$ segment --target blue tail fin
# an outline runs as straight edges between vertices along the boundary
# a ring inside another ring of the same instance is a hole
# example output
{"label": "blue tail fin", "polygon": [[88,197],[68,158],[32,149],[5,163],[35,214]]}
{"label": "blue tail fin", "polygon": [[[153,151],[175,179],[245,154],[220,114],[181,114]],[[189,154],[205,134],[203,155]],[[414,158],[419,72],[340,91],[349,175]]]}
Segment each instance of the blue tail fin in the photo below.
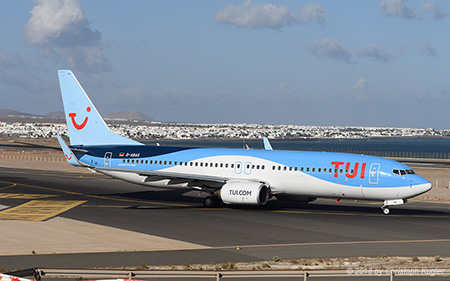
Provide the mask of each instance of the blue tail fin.
{"label": "blue tail fin", "polygon": [[135,145],[140,145],[140,143],[114,133],[110,130],[93,104],[76,78],[70,70],[59,70],[58,73],[66,120],[71,145],[106,145],[110,144]]}

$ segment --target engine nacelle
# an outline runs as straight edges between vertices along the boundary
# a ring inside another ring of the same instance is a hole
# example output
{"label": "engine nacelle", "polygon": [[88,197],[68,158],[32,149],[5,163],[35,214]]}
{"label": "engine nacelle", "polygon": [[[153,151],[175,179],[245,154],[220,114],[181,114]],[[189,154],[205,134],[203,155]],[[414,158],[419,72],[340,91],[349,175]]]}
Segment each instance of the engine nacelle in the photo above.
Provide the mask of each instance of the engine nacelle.
{"label": "engine nacelle", "polygon": [[266,185],[262,183],[254,182],[231,182],[224,184],[220,191],[220,196],[223,202],[227,204],[233,204],[256,205],[265,205],[268,200],[270,192],[270,188]]}

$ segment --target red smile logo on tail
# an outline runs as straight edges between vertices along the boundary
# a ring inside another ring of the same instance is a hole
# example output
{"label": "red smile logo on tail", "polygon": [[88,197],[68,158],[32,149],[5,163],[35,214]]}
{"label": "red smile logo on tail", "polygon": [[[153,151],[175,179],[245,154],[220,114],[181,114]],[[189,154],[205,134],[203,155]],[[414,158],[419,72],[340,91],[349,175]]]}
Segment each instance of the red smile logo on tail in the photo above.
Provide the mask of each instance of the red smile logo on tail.
{"label": "red smile logo on tail", "polygon": [[[71,118],[73,126],[77,129],[79,130],[83,129],[86,125],[88,120],[88,117],[86,117],[81,125],[77,124],[75,120],[76,114],[77,113],[69,113],[69,117]],[[91,111],[91,108],[89,107],[87,107],[86,111],[89,112]]]}

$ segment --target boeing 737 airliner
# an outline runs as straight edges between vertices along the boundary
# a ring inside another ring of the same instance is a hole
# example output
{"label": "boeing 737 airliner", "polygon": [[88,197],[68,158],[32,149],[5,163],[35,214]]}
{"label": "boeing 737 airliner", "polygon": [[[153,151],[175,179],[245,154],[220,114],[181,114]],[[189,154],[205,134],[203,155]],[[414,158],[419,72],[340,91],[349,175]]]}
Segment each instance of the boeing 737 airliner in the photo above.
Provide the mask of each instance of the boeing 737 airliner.
{"label": "boeing 737 airliner", "polygon": [[338,153],[273,150],[268,140],[264,139],[265,150],[208,148],[167,147],[146,145],[114,133],[110,130],[72,72],[68,70],[58,70],[59,78],[70,142],[70,147],[59,136],[58,139],[69,163],[75,166],[86,167],[110,176],[130,182],[152,187],[165,188],[183,188],[201,191],[209,194],[204,201],[206,207],[216,207],[222,202],[226,204],[263,205],[273,196],[280,200],[304,201],[309,202],[318,198],[355,199],[384,201],[382,208],[384,214],[389,214],[389,206],[405,204],[407,199],[429,191],[432,183],[415,173],[408,166],[392,160],[373,156]]}

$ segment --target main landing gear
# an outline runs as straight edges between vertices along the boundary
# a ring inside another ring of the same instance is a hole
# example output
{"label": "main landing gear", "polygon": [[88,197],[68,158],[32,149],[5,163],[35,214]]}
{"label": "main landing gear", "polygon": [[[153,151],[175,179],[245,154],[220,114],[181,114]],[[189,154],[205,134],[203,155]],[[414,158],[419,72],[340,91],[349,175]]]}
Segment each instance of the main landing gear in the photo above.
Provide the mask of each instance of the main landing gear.
{"label": "main landing gear", "polygon": [[204,206],[208,208],[216,208],[220,206],[221,200],[220,198],[213,196],[207,196],[204,200]]}

